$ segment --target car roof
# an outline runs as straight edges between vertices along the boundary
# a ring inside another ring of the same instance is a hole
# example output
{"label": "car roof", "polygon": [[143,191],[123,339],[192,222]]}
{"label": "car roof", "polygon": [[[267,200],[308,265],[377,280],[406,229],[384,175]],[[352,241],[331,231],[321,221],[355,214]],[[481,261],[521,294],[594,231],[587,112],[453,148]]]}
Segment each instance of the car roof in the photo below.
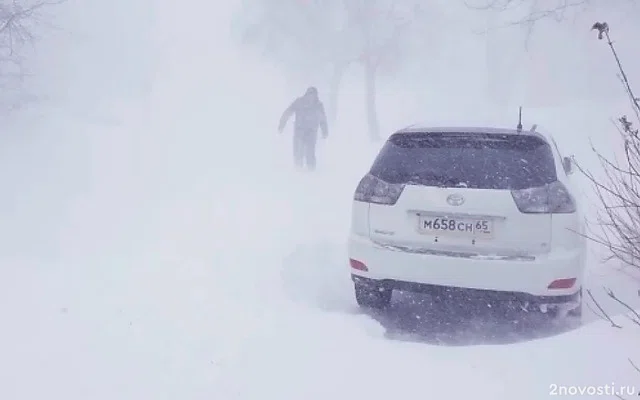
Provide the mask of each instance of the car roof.
{"label": "car roof", "polygon": [[538,127],[534,125],[533,130],[529,129],[523,129],[521,132],[514,128],[489,127],[467,126],[431,126],[418,124],[414,124],[401,129],[395,132],[396,134],[411,133],[463,133],[494,134],[517,135],[532,135],[547,139],[545,135],[534,129]]}

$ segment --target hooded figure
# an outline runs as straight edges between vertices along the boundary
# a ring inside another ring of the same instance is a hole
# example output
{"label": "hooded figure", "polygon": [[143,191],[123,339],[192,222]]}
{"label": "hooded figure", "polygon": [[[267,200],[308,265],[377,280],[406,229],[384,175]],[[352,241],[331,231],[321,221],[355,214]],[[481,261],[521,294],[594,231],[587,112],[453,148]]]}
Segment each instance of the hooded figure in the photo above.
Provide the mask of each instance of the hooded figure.
{"label": "hooded figure", "polygon": [[293,154],[295,166],[303,167],[303,161],[306,161],[307,168],[314,171],[316,164],[316,159],[315,150],[317,139],[318,128],[321,128],[323,138],[328,137],[328,130],[327,121],[323,104],[319,99],[316,87],[309,87],[303,96],[296,98],[293,102],[284,112],[281,117],[278,129],[282,132],[290,117],[295,114],[293,142]]}

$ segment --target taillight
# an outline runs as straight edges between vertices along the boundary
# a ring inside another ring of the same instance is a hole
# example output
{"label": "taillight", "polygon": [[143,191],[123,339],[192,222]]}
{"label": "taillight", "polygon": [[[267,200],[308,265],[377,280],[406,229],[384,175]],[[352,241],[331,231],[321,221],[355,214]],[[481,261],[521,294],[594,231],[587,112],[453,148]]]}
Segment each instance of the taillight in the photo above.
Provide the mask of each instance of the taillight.
{"label": "taillight", "polygon": [[565,186],[559,180],[544,186],[519,190],[513,190],[511,193],[519,211],[523,213],[545,213],[549,214],[560,213],[574,213],[576,210],[576,204],[574,199]]}
{"label": "taillight", "polygon": [[394,205],[400,196],[404,188],[405,184],[390,184],[370,174],[366,174],[360,181],[355,191],[354,200],[363,202],[387,205]]}
{"label": "taillight", "polygon": [[558,279],[553,281],[548,285],[548,289],[568,289],[574,286],[575,283],[577,279],[575,278],[566,278],[562,279]]}

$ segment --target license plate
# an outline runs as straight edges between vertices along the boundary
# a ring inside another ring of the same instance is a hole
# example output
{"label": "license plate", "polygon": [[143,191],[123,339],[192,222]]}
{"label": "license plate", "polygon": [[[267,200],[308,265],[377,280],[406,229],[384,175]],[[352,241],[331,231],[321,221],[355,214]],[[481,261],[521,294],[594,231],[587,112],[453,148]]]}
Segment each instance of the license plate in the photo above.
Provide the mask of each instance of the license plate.
{"label": "license plate", "polygon": [[419,231],[425,234],[469,237],[484,238],[491,238],[493,234],[493,221],[489,219],[452,218],[428,216],[419,216]]}

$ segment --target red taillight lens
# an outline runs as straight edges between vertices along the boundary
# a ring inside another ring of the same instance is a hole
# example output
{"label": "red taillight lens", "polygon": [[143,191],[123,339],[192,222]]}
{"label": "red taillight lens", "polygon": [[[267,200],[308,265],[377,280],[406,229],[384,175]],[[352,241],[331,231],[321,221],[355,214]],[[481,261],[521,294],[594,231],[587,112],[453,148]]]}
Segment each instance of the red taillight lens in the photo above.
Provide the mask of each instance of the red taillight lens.
{"label": "red taillight lens", "polygon": [[559,279],[555,280],[548,285],[549,290],[550,289],[568,289],[574,286],[575,283],[577,279],[575,278],[567,278],[563,279]]}
{"label": "red taillight lens", "polygon": [[574,199],[565,186],[559,180],[545,186],[518,190],[513,190],[511,193],[518,209],[523,213],[529,213],[533,214],[538,213],[552,214],[561,213],[572,213],[576,212],[576,204]]}
{"label": "red taillight lens", "polygon": [[366,265],[362,262],[354,259],[350,259],[350,264],[351,268],[358,270],[364,271],[368,271],[368,269]]}
{"label": "red taillight lens", "polygon": [[397,201],[404,189],[405,184],[390,184],[370,174],[368,174],[362,178],[355,191],[354,200],[363,202],[387,205],[394,205]]}

